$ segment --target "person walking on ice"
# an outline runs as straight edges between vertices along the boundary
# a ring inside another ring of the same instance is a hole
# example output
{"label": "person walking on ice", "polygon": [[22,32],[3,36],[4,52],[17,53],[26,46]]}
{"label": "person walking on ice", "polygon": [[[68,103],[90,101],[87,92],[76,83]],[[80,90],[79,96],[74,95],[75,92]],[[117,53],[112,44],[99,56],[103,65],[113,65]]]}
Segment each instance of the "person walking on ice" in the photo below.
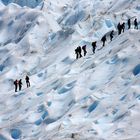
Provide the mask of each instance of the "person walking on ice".
{"label": "person walking on ice", "polygon": [[119,22],[117,26],[118,31],[118,35],[120,35],[122,30],[120,22]]}
{"label": "person walking on ice", "polygon": [[123,22],[121,26],[121,29],[124,33],[125,27],[125,22]]}
{"label": "person walking on ice", "polygon": [[27,75],[25,79],[27,86],[27,88],[30,87],[30,83],[29,78]]}
{"label": "person walking on ice", "polygon": [[79,59],[80,57],[81,59],[82,55],[81,52],[82,54],[82,49],[80,45],[78,48]]}
{"label": "person walking on ice", "polygon": [[75,49],[76,58],[77,60],[79,56],[78,51],[78,47]]}
{"label": "person walking on ice", "polygon": [[19,92],[21,90],[22,86],[22,79],[20,79],[19,82]]}
{"label": "person walking on ice", "polygon": [[94,54],[95,52],[95,50],[97,46],[96,45],[97,42],[95,41],[93,42],[92,43],[92,50]]}
{"label": "person walking on ice", "polygon": [[106,35],[104,35],[101,40],[103,42],[103,46],[105,46],[106,39]]}
{"label": "person walking on ice", "polygon": [[86,49],[86,45],[85,45],[81,47],[83,48],[82,49],[84,53],[84,55],[85,57],[87,52]]}
{"label": "person walking on ice", "polygon": [[15,88],[15,92],[17,92],[18,85],[19,83],[17,79],[14,81]]}
{"label": "person walking on ice", "polygon": [[134,23],[134,29],[138,29],[138,25],[137,18],[135,18]]}
{"label": "person walking on ice", "polygon": [[131,27],[131,20],[129,18],[127,22],[128,26],[128,29],[132,28]]}
{"label": "person walking on ice", "polygon": [[112,41],[114,33],[113,29],[110,34],[110,41]]}

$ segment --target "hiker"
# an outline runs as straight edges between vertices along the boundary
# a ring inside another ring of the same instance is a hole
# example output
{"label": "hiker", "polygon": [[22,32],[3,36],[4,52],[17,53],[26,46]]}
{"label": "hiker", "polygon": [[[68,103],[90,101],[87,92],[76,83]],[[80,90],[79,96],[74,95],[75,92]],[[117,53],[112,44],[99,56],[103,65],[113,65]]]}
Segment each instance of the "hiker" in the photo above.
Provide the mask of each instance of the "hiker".
{"label": "hiker", "polygon": [[18,81],[17,78],[14,82],[15,88],[15,92],[17,92],[18,85]]}
{"label": "hiker", "polygon": [[114,33],[113,29],[110,34],[110,41],[112,41]]}
{"label": "hiker", "polygon": [[106,36],[107,35],[104,35],[101,40],[103,42],[103,46],[105,46]]}
{"label": "hiker", "polygon": [[127,22],[128,26],[128,29],[132,28],[131,27],[131,20],[129,18]]}
{"label": "hiker", "polygon": [[121,29],[124,33],[125,27],[125,23],[123,22],[121,26]]}
{"label": "hiker", "polygon": [[75,49],[76,58],[77,60],[79,55],[78,51],[78,47]]}
{"label": "hiker", "polygon": [[82,52],[81,46],[79,46],[78,49],[79,58],[83,57],[82,56],[81,52]]}
{"label": "hiker", "polygon": [[87,51],[86,50],[86,46],[85,44],[82,48],[83,52],[84,52],[84,56],[86,56]]}
{"label": "hiker", "polygon": [[120,22],[119,22],[117,26],[118,31],[118,35],[120,35],[122,30]]}
{"label": "hiker", "polygon": [[19,92],[21,90],[22,86],[22,79],[20,79],[19,82]]}
{"label": "hiker", "polygon": [[138,29],[138,25],[137,18],[135,18],[134,23],[134,29]]}
{"label": "hiker", "polygon": [[30,83],[29,78],[27,75],[25,79],[26,80],[27,88],[30,87]]}
{"label": "hiker", "polygon": [[95,41],[96,42],[92,42],[92,48],[94,54],[95,52],[95,50],[97,46],[96,45],[97,42]]}

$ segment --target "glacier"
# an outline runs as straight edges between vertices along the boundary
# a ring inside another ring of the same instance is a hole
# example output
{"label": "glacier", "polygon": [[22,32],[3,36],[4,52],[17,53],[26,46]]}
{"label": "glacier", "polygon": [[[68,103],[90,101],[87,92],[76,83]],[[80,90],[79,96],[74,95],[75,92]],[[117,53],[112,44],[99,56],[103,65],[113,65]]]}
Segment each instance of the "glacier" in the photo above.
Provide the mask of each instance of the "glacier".
{"label": "glacier", "polygon": [[[95,0],[81,0],[77,1],[71,0],[63,1],[55,0],[44,0],[43,2],[33,3],[36,1],[15,1],[4,1],[9,5],[4,5],[2,1],[0,3],[0,90],[0,140],[73,140],[140,140],[140,126],[139,122],[140,114],[139,112],[140,104],[140,30],[135,30],[133,24],[134,17],[140,21],[140,4],[139,0]],[[127,25],[124,33],[118,36],[116,27],[119,22],[127,22],[128,18],[131,18],[132,26],[130,30],[127,30]],[[77,60],[74,51],[77,46],[87,44],[87,55]],[[13,83],[15,79],[23,79],[23,86],[22,90],[18,92],[14,92],[14,85]],[[97,46],[96,53],[92,54],[91,41],[97,41]],[[25,75],[29,75],[31,84],[31,88],[26,88]],[[105,47],[102,47],[101,37],[106,34],[107,40]],[[115,33],[113,40],[110,43],[109,34],[113,29]]]}
{"label": "glacier", "polygon": [[40,3],[44,1],[42,0],[1,0],[1,2],[5,5],[7,5],[11,3],[15,3],[23,7],[25,6],[29,7],[34,8],[40,4]]}

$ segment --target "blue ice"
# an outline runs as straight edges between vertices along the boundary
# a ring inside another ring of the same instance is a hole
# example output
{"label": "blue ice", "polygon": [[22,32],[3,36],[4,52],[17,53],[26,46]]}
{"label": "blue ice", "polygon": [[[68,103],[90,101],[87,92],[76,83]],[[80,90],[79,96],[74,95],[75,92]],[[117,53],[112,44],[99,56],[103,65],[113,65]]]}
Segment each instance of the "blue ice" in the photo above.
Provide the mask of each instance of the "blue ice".
{"label": "blue ice", "polygon": [[40,113],[43,112],[45,110],[45,106],[44,105],[40,105],[37,110],[39,114]]}
{"label": "blue ice", "polygon": [[46,124],[49,124],[55,122],[56,120],[49,118],[48,117],[45,121]]}
{"label": "blue ice", "polygon": [[70,82],[72,83],[67,84],[67,87],[73,87],[76,82],[76,80],[74,81]]}
{"label": "blue ice", "polygon": [[136,98],[140,100],[140,96],[139,94]]}
{"label": "blue ice", "polygon": [[51,106],[52,102],[48,101],[47,104],[49,106]]}
{"label": "blue ice", "polygon": [[58,91],[59,94],[63,94],[67,92],[68,91],[69,91],[73,88],[75,83],[76,83],[76,79],[75,81],[73,81],[69,83],[64,87],[60,88]]}
{"label": "blue ice", "polygon": [[95,109],[99,103],[100,102],[96,101],[94,103],[89,106],[88,111],[91,112],[94,110],[95,110]]}
{"label": "blue ice", "polygon": [[6,67],[4,65],[0,65],[0,71],[4,71],[2,70]]}
{"label": "blue ice", "polygon": [[58,92],[59,94],[63,94],[67,92],[68,91],[69,91],[74,87],[65,87],[61,88]]}
{"label": "blue ice", "polygon": [[134,106],[135,108],[135,104],[131,106],[127,109],[132,109]]}
{"label": "blue ice", "polygon": [[9,26],[13,26],[11,25],[15,22],[13,20],[9,22],[8,25]]}
{"label": "blue ice", "polygon": [[43,94],[43,92],[40,92],[35,94],[38,96],[44,95]]}
{"label": "blue ice", "polygon": [[14,139],[19,139],[21,136],[22,132],[18,129],[11,129],[11,137]]}
{"label": "blue ice", "polygon": [[127,96],[128,95],[124,95],[124,96],[120,98],[120,101],[123,101]]}
{"label": "blue ice", "polygon": [[116,64],[119,60],[117,55],[116,55],[112,57],[111,60],[106,62],[108,64]]}
{"label": "blue ice", "polygon": [[7,140],[5,137],[0,134],[0,140]]}
{"label": "blue ice", "polygon": [[124,118],[127,114],[127,112],[126,112],[122,114],[116,117],[115,117],[114,121],[116,121]]}
{"label": "blue ice", "polygon": [[41,117],[43,120],[49,115],[47,110],[46,110]]}
{"label": "blue ice", "polygon": [[96,86],[94,84],[91,88],[90,86],[90,90],[92,90],[96,89]]}
{"label": "blue ice", "polygon": [[42,122],[42,119],[37,119],[39,120],[35,121],[35,123],[38,127]]}
{"label": "blue ice", "polygon": [[16,3],[23,7],[23,6],[27,6],[33,8],[37,6],[38,4],[42,2],[42,0],[25,0],[27,1],[21,0],[16,1],[18,0],[2,0],[2,2],[6,5],[7,5],[12,2]]}
{"label": "blue ice", "polygon": [[133,70],[133,74],[135,75],[138,75],[140,72],[140,64],[139,64],[136,66],[135,67]]}
{"label": "blue ice", "polygon": [[110,28],[114,26],[114,25],[111,20],[107,19],[106,21],[105,19],[105,22],[108,28]]}

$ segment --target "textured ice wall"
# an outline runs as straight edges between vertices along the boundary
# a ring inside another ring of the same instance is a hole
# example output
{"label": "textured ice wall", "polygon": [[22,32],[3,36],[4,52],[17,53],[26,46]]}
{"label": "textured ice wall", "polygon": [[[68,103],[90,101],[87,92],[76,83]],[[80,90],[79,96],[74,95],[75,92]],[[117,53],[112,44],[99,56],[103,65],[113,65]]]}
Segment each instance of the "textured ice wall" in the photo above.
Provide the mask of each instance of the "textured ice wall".
{"label": "textured ice wall", "polygon": [[37,6],[39,4],[41,4],[39,3],[43,1],[41,0],[0,0],[6,5],[10,3],[16,3],[20,5],[21,6],[27,6],[33,8]]}

